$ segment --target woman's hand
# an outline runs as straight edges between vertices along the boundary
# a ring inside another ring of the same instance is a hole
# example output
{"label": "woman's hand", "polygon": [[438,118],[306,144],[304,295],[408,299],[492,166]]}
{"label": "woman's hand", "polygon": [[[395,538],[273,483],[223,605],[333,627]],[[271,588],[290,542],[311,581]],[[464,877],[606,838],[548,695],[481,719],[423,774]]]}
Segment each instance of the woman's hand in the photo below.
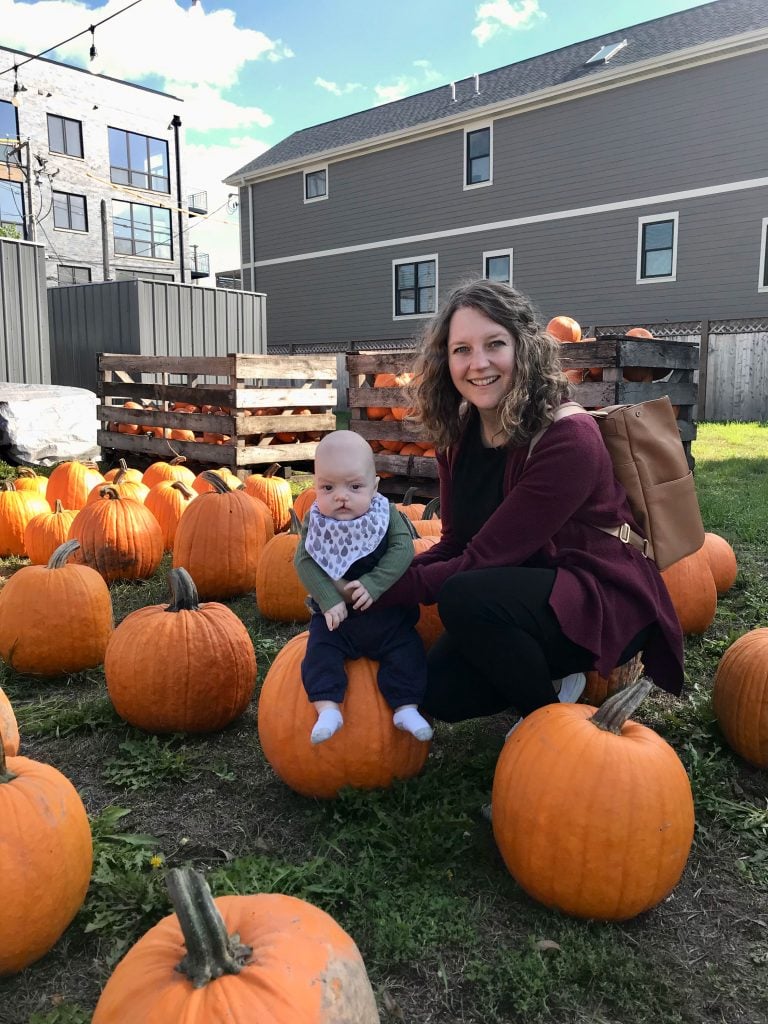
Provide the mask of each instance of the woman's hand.
{"label": "woman's hand", "polygon": [[366,610],[373,604],[373,599],[364,585],[358,580],[347,582],[345,589],[349,601],[355,610],[362,611]]}
{"label": "woman's hand", "polygon": [[346,619],[348,614],[346,605],[343,601],[331,607],[324,615],[328,631],[334,631]]}

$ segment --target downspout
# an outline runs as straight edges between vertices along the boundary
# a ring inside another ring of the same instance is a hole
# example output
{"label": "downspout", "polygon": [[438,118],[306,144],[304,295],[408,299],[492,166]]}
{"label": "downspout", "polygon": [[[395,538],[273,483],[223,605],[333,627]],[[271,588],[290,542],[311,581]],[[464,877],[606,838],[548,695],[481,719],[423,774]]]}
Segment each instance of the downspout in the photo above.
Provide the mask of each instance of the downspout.
{"label": "downspout", "polygon": [[180,135],[179,130],[182,123],[179,115],[175,113],[170,124],[174,130],[174,136],[176,171],[177,208],[178,228],[178,245],[181,279],[181,283],[185,283],[185,260],[183,230],[182,184],[181,173],[180,146]]}

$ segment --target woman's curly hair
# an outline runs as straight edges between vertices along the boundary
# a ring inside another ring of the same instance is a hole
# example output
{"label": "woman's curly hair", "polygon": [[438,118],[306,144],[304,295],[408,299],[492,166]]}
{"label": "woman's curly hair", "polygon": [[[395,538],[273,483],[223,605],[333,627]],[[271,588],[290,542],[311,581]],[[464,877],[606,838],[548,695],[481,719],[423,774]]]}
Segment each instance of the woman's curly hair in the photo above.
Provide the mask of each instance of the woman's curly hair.
{"label": "woman's curly hair", "polygon": [[460,308],[473,308],[506,329],[515,340],[514,381],[500,408],[500,421],[506,444],[512,446],[527,444],[533,435],[552,420],[552,412],[568,397],[569,385],[560,365],[559,344],[537,321],[534,308],[524,295],[505,283],[479,279],[459,286],[450,295],[424,332],[420,351],[414,367],[413,418],[423,425],[436,447],[443,449],[455,443],[463,431],[469,408],[453,385],[448,366],[448,339],[451,317]]}

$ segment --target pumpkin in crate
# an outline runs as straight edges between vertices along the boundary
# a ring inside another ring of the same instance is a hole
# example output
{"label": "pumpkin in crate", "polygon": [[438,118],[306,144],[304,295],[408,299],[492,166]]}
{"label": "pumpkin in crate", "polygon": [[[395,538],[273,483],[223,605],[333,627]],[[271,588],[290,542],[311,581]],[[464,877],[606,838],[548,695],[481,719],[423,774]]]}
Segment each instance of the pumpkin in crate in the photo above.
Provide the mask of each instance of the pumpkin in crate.
{"label": "pumpkin in crate", "polygon": [[140,502],[130,497],[122,497],[113,485],[106,483],[102,489],[105,500],[99,500],[79,511],[70,528],[70,538],[79,540],[80,548],[75,554],[75,560],[96,569],[108,583],[118,579],[145,579],[152,575],[159,565],[163,552],[163,539],[161,529],[152,513]]}
{"label": "pumpkin in crate", "polygon": [[[137,435],[142,432],[140,424],[131,422],[120,422],[109,425],[118,432],[130,435]],[[122,408],[130,410],[141,410],[145,408],[141,403],[128,400],[123,403]]]}
{"label": "pumpkin in crate", "polygon": [[48,483],[48,477],[37,475],[34,470],[28,467],[20,467],[17,471],[17,475],[14,482],[16,491],[32,491],[45,497]]}
{"label": "pumpkin in crate", "polygon": [[728,592],[735,582],[738,570],[735,553],[729,542],[714,532],[705,532],[704,548],[712,573],[718,595],[723,595]]}
{"label": "pumpkin in crate", "polygon": [[[648,367],[625,367],[622,372],[623,378],[628,381],[646,383],[653,381],[654,372],[652,368]],[[654,340],[651,332],[644,328],[636,327],[626,330],[626,336],[643,339]]]}
{"label": "pumpkin in crate", "polygon": [[[582,332],[579,323],[571,317],[563,315],[557,315],[550,320],[546,328],[547,332],[560,342],[566,344],[582,342]],[[581,383],[585,377],[585,369],[568,369],[563,371],[570,382],[576,384]]]}
{"label": "pumpkin in crate", "polygon": [[291,508],[289,530],[285,532],[276,534],[266,543],[257,567],[256,580],[256,601],[260,616],[271,621],[290,622],[308,622],[310,615],[307,603],[308,592],[301,581],[294,565],[294,558],[300,538],[301,526],[295,511]]}
{"label": "pumpkin in crate", "polygon": [[119,477],[124,481],[129,481],[141,483],[143,478],[142,471],[136,468],[129,467],[125,459],[121,458],[118,462],[118,466],[111,469],[104,474],[104,478],[106,482],[113,482]]}
{"label": "pumpkin in crate", "polygon": [[150,489],[162,481],[168,480],[172,481],[179,480],[189,487],[193,487],[196,477],[192,470],[184,465],[186,459],[182,456],[178,456],[168,461],[158,461],[151,464],[143,474],[142,481],[146,487]]}
{"label": "pumpkin in crate", "polygon": [[366,658],[345,661],[348,684],[342,707],[344,726],[338,733],[322,744],[312,745],[309,735],[318,717],[302,685],[300,665],[305,655],[308,632],[303,632],[291,639],[275,658],[263,683],[258,706],[258,733],[264,755],[278,776],[289,786],[302,795],[323,798],[334,797],[344,786],[365,789],[389,787],[394,780],[411,778],[420,772],[426,760],[430,745],[395,727],[392,721],[392,712],[382,697],[377,684],[378,663]]}
{"label": "pumpkin in crate", "polygon": [[64,510],[61,503],[58,499],[52,512],[46,503],[46,510],[36,515],[28,522],[24,532],[24,545],[28,556],[32,564],[42,565],[46,564],[56,549],[67,540],[72,522],[77,514],[77,510]]}
{"label": "pumpkin in crate", "polygon": [[660,903],[679,881],[693,843],[694,809],[689,778],[674,749],[654,731],[629,719],[653,685],[645,679],[609,698],[598,710],[583,704],[557,703],[544,706],[525,717],[503,746],[496,768],[492,793],[493,832],[504,862],[519,885],[533,898],[551,908],[581,918],[618,921],[629,919]]}
{"label": "pumpkin in crate", "polygon": [[10,701],[4,691],[0,687],[0,737],[6,756],[16,756],[19,750],[20,739],[17,721]]}
{"label": "pumpkin in crate", "polygon": [[257,1022],[301,1024],[380,1024],[374,995],[359,951],[351,937],[325,911],[293,896],[269,893],[221,896],[214,900],[203,875],[189,868],[169,870],[166,881],[175,911],[149,930],[118,964],[99,998],[91,1024],[250,1024]]}
{"label": "pumpkin in crate", "polygon": [[265,502],[272,518],[275,534],[287,527],[290,522],[290,512],[293,503],[290,485],[285,478],[274,475],[280,467],[280,463],[274,463],[266,469],[263,474],[257,473],[249,475],[244,482],[247,493]]}
{"label": "pumpkin in crate", "polygon": [[661,574],[668,590],[684,634],[700,634],[708,629],[715,617],[717,605],[717,594],[713,574],[704,547],[662,570]]}
{"label": "pumpkin in crate", "polygon": [[79,545],[77,541],[67,541],[54,552],[46,565],[24,566],[10,577],[0,593],[0,656],[18,672],[46,676],[75,672],[102,664],[114,618],[109,590],[100,575],[91,568],[68,561]]}
{"label": "pumpkin in crate", "polygon": [[4,879],[0,928],[0,976],[15,974],[39,959],[53,947],[82,905],[89,885],[92,866],[92,844],[90,824],[83,803],[71,782],[55,768],[21,756],[5,757],[4,744],[0,741],[0,818],[3,830],[3,841],[0,845],[0,877]]}
{"label": "pumpkin in crate", "polygon": [[728,743],[742,758],[759,768],[768,768],[768,628],[757,628],[743,635],[726,650],[717,667],[713,690],[713,708],[715,716]]}
{"label": "pumpkin in crate", "polygon": [[46,495],[50,508],[54,509],[56,500],[60,500],[64,509],[71,509],[78,510],[84,507],[89,493],[96,485],[105,483],[104,478],[93,463],[85,463],[77,461],[70,461],[57,465],[49,478]]}
{"label": "pumpkin in crate", "polygon": [[[404,442],[399,439],[381,438],[379,441],[382,451],[398,454],[403,446]],[[381,419],[382,424],[390,424],[396,422],[390,410]],[[379,476],[383,476],[380,472]]]}
{"label": "pumpkin in crate", "polygon": [[173,545],[173,566],[187,568],[202,598],[228,598],[247,593],[255,588],[257,566],[263,549],[272,533],[272,518],[263,503],[247,494],[244,489],[230,490],[227,482],[214,471],[203,473],[204,481],[213,488],[212,492],[200,494],[189,506],[179,521]]}
{"label": "pumpkin in crate", "polygon": [[167,479],[159,482],[150,489],[145,500],[145,507],[154,515],[162,531],[164,550],[168,551],[172,550],[176,532],[179,520],[191,501],[197,498],[197,493],[181,481]]}
{"label": "pumpkin in crate", "polygon": [[30,520],[42,513],[50,511],[46,498],[35,490],[16,491],[13,481],[6,481],[0,493],[0,557],[14,556],[24,556],[26,552],[24,541],[25,530]]}
{"label": "pumpkin in crate", "polygon": [[316,499],[316,490],[313,486],[309,486],[299,493],[295,498],[293,504],[294,511],[300,522],[303,522],[305,516]]}
{"label": "pumpkin in crate", "polygon": [[155,733],[202,733],[220,730],[242,714],[248,705],[254,689],[257,665],[252,642],[242,621],[225,605],[214,602],[200,603],[192,578],[184,568],[175,568],[169,574],[172,603],[143,607],[126,616],[111,635],[103,662],[108,693],[118,715],[131,725]]}

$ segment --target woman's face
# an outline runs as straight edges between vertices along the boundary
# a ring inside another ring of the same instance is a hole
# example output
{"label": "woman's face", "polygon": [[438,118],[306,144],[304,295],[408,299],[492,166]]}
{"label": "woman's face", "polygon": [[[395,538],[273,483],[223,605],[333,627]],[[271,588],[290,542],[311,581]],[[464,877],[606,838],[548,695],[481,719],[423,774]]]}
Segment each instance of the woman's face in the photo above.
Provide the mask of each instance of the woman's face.
{"label": "woman's face", "polygon": [[453,384],[462,397],[479,409],[480,413],[494,411],[510,391],[514,380],[515,362],[515,340],[510,332],[473,307],[462,307],[455,312],[450,320],[447,346],[449,371]]}

